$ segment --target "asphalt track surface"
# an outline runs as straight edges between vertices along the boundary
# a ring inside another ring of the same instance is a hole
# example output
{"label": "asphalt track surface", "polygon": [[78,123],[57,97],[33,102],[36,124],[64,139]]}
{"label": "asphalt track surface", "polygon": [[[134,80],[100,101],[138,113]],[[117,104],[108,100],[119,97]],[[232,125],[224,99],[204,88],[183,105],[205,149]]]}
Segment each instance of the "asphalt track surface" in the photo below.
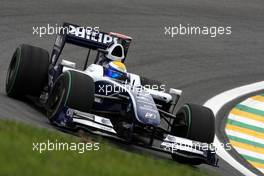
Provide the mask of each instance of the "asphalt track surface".
{"label": "asphalt track surface", "polygon": [[[238,86],[263,80],[264,76],[264,31],[264,0],[258,0],[187,0],[183,1],[177,0],[168,0],[164,1],[154,0],[147,0],[143,2],[127,0],[74,0],[43,0],[39,1],[33,0],[20,1],[16,0],[0,0],[0,108],[1,118],[6,118],[25,121],[39,126],[50,127],[43,114],[34,108],[30,104],[8,98],[4,92],[6,71],[12,54],[18,44],[26,43],[42,47],[50,51],[54,41],[55,36],[45,36],[41,38],[36,35],[32,35],[32,26],[43,26],[59,24],[65,21],[82,25],[99,26],[101,30],[121,32],[131,35],[134,39],[127,58],[127,70],[152,78],[165,81],[168,87],[180,88],[184,91],[182,102],[190,102],[202,104],[211,97],[221,92]],[[176,26],[180,24],[189,24],[193,26],[232,26],[232,34],[227,36],[221,36],[214,38],[207,36],[183,36],[171,38],[164,35],[164,26]],[[219,169],[201,165],[201,168],[207,168],[223,175],[241,175],[221,159]],[[81,51],[74,49],[70,49],[65,58],[70,60],[83,58],[86,51]]]}

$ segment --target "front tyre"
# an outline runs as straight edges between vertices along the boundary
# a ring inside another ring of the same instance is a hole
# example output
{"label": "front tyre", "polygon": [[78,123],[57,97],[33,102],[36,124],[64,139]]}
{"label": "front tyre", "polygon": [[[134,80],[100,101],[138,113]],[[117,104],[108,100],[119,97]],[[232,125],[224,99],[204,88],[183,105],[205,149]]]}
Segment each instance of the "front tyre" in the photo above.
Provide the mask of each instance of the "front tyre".
{"label": "front tyre", "polygon": [[[201,142],[210,144],[213,143],[215,134],[215,118],[213,112],[208,108],[203,106],[192,104],[186,104],[178,111],[176,115],[176,119],[173,122],[171,130],[171,133],[176,136],[185,138]],[[198,159],[196,160],[192,159],[188,159],[172,154],[172,158],[177,161],[184,163],[188,163],[190,164],[197,165],[202,163],[202,161]]]}
{"label": "front tyre", "polygon": [[93,106],[94,98],[95,87],[93,79],[87,75],[81,73],[76,71],[71,71],[71,70],[65,72],[59,76],[54,85],[47,102],[47,115],[50,120],[61,112],[64,107],[66,107],[70,108],[84,112],[89,112]]}

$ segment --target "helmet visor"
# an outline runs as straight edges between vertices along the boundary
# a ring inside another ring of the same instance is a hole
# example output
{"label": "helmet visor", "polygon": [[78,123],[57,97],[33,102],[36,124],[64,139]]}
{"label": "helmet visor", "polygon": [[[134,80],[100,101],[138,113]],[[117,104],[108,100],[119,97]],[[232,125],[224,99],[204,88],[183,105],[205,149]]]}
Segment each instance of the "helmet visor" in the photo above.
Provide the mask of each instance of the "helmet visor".
{"label": "helmet visor", "polygon": [[105,69],[105,76],[107,76],[114,79],[121,79],[119,78],[123,77],[123,73],[116,70],[110,69]]}

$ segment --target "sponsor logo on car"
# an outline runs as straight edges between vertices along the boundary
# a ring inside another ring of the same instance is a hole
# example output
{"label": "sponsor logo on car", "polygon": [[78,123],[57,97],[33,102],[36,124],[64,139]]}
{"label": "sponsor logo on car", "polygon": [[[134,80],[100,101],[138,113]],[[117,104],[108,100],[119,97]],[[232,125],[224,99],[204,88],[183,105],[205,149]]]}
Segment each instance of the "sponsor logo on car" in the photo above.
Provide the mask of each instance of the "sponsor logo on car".
{"label": "sponsor logo on car", "polygon": [[77,27],[72,25],[69,25],[69,34],[85,39],[91,40],[97,42],[106,44],[113,43],[111,42],[117,43],[118,38],[105,33],[102,33],[98,31],[100,30],[95,30],[92,28]]}
{"label": "sponsor logo on car", "polygon": [[155,119],[156,118],[156,114],[150,113],[151,112],[146,112],[145,115],[146,118]]}

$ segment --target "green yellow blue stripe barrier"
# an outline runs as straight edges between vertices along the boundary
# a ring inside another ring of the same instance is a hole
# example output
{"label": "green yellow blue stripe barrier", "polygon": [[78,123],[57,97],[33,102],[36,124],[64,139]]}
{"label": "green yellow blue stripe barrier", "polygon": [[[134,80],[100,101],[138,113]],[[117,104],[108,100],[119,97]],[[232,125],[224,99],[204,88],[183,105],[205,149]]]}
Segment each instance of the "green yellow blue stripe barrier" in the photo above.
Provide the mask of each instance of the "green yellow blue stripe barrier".
{"label": "green yellow blue stripe barrier", "polygon": [[238,104],[231,110],[228,116],[226,125],[225,127],[225,131],[228,137],[231,144],[238,153],[254,167],[258,169],[260,172],[264,173],[264,94],[260,94],[262,95],[253,96]]}

